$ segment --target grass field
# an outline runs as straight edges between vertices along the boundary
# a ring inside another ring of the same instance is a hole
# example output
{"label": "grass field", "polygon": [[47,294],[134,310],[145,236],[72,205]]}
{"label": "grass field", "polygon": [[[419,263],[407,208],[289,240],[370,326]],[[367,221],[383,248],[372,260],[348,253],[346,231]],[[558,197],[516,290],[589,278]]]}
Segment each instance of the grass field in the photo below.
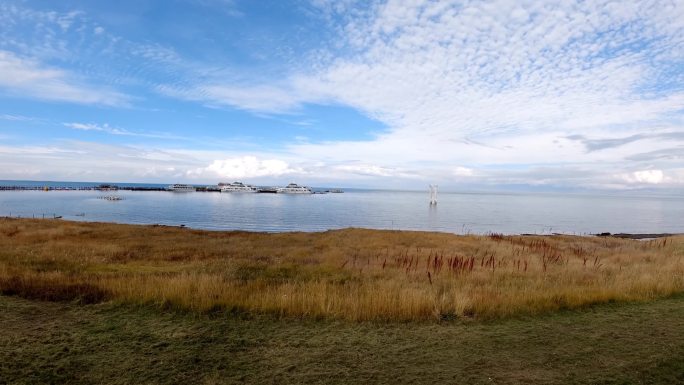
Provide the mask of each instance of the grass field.
{"label": "grass field", "polygon": [[38,300],[96,303],[106,301],[138,305],[145,304],[203,312],[222,310],[293,317],[386,321],[449,320],[460,318],[488,319],[520,315],[531,315],[615,301],[642,301],[665,297],[684,291],[684,237],[671,237],[647,242],[610,238],[563,236],[461,236],[439,233],[347,229],[320,233],[282,233],[210,232],[178,228],[71,222],[55,220],[0,219],[0,293]]}
{"label": "grass field", "polygon": [[37,220],[0,219],[0,383],[143,384],[147,383],[260,384],[426,384],[443,383],[466,384],[665,384],[684,383],[684,238],[674,237],[650,241],[560,236],[457,236],[448,234],[351,229],[321,233],[268,234],[237,232],[210,232],[176,228]]}
{"label": "grass field", "polygon": [[153,306],[135,306],[107,303],[91,305],[32,301],[0,295],[0,383],[25,384],[67,383],[74,384],[443,384],[684,384],[684,295],[645,303],[606,304],[575,311],[567,310],[540,316],[481,321],[433,322],[359,322],[338,320],[286,319],[267,315],[248,316],[222,312],[199,314],[194,312],[162,311]]}

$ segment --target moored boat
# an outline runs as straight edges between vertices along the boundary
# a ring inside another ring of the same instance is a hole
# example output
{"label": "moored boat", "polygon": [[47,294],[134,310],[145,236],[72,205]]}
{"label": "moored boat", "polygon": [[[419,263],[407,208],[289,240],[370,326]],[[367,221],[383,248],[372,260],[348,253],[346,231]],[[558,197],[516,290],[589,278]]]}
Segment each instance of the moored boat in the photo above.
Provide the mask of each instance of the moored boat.
{"label": "moored boat", "polygon": [[169,186],[168,186],[167,190],[175,192],[193,192],[197,190],[194,186],[186,184],[173,184]]}
{"label": "moored boat", "polygon": [[263,188],[259,188],[258,191],[260,193],[277,193],[278,188],[276,187],[261,187]]}
{"label": "moored boat", "polygon": [[277,189],[277,193],[296,194],[312,194],[313,192],[311,188],[304,186],[300,186],[295,183],[290,183],[285,187],[281,187]]}
{"label": "moored boat", "polygon": [[236,182],[238,181],[228,184],[219,184],[221,193],[226,192],[232,193],[234,192],[243,193],[255,193],[259,191],[255,186],[243,184],[242,182]]}

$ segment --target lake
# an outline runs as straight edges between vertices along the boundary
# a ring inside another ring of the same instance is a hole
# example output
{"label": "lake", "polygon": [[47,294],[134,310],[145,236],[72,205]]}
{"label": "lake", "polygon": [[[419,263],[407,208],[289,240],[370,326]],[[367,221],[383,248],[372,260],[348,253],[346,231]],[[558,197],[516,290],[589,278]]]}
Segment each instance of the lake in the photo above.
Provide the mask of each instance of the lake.
{"label": "lake", "polygon": [[439,193],[437,206],[429,206],[427,192],[364,190],[346,190],[340,194],[291,195],[285,194],[238,194],[211,192],[177,193],[162,191],[153,192],[119,191],[114,193],[125,199],[118,201],[98,199],[113,192],[87,191],[0,191],[0,216],[43,217],[61,216],[67,220],[144,224],[184,225],[193,228],[214,230],[283,231],[319,231],[350,227],[388,229],[442,231],[461,234],[494,232],[507,234],[524,233],[546,234],[551,233],[584,234],[604,232],[657,233],[684,233],[684,198],[675,196],[655,197],[545,193]]}

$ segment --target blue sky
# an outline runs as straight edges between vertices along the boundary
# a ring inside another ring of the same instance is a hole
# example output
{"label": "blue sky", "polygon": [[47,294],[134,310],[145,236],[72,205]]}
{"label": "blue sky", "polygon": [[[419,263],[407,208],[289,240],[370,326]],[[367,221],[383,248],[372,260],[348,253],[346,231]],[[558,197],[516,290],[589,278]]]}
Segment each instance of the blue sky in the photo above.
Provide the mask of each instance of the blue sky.
{"label": "blue sky", "polygon": [[681,1],[565,2],[519,1],[334,1],[146,0],[113,2],[8,0],[0,3],[0,179],[214,183],[233,180],[269,184],[296,181],[303,184],[373,187],[420,188],[431,182],[453,189],[523,187],[538,189],[681,189],[684,185],[684,5]]}

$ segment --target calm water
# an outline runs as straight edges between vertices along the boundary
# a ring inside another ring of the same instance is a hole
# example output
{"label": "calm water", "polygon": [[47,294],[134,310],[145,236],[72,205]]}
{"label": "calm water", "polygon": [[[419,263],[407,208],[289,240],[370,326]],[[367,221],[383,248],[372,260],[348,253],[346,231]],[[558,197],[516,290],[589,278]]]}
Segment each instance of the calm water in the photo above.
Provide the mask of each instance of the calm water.
{"label": "calm water", "polygon": [[368,191],[353,190],[341,194],[307,195],[149,192],[119,191],[115,193],[125,198],[121,201],[109,201],[97,198],[111,193],[95,191],[0,191],[0,216],[40,217],[58,215],[70,220],[146,224],[185,225],[189,227],[214,230],[287,231],[317,231],[348,227],[442,231],[457,233],[544,233],[557,232],[573,234],[608,232],[655,233],[664,232],[684,232],[684,197],[639,197],[548,194],[440,193],[438,206],[429,207],[427,192]]}

